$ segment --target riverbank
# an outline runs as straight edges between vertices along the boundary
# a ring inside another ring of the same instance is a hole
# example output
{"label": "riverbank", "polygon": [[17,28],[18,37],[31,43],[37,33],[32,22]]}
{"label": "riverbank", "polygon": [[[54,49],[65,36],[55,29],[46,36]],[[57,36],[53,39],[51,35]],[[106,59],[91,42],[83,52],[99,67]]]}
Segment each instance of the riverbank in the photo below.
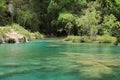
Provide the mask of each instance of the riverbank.
{"label": "riverbank", "polygon": [[42,36],[39,32],[35,32],[33,33],[25,29],[21,26],[17,24],[13,24],[9,26],[6,26],[0,27],[0,43],[15,43],[24,42],[28,42],[28,41],[40,38],[43,38],[43,34]]}
{"label": "riverbank", "polygon": [[104,35],[102,36],[95,36],[97,37],[92,39],[88,36],[69,36],[64,39],[64,41],[70,41],[76,43],[109,43],[114,44],[116,42],[116,38],[108,35]]}

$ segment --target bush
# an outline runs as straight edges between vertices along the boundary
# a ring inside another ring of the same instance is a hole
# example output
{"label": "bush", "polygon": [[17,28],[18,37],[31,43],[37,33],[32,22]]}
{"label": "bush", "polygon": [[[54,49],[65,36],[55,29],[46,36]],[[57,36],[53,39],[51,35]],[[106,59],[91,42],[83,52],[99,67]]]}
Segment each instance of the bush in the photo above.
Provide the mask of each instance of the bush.
{"label": "bush", "polygon": [[88,36],[69,36],[63,40],[67,41],[78,42],[88,42],[86,43],[91,42],[90,38]]}
{"label": "bush", "polygon": [[4,36],[5,33],[9,32],[13,29],[19,33],[23,35],[28,38],[31,38],[31,32],[30,32],[27,30],[26,30],[21,26],[17,24],[12,24],[11,26],[9,25],[10,26],[5,26],[0,28],[0,35],[3,36]]}
{"label": "bush", "polygon": [[96,39],[92,39],[88,36],[69,36],[64,39],[66,41],[78,42],[82,42],[83,44],[83,42],[88,43],[92,42],[105,43],[115,43],[116,42],[116,38],[108,35],[104,35],[102,36],[97,36]]}
{"label": "bush", "polygon": [[69,36],[67,37],[63,40],[67,41],[80,42],[80,38],[82,37],[79,36]]}
{"label": "bush", "polygon": [[116,38],[108,35],[104,35],[102,36],[97,36],[96,41],[98,41],[100,43],[115,43],[116,42]]}
{"label": "bush", "polygon": [[38,32],[37,32],[32,33],[34,34],[34,38],[35,36],[38,40],[38,38],[43,38],[41,34]]}
{"label": "bush", "polygon": [[17,31],[21,34],[25,36],[26,37],[31,39],[32,37],[31,32],[29,32],[29,31],[25,29],[21,26],[18,24],[13,24],[11,27],[11,28],[16,30]]}
{"label": "bush", "polygon": [[81,41],[82,42],[87,42],[87,43],[91,42],[91,40],[89,36],[82,36]]}

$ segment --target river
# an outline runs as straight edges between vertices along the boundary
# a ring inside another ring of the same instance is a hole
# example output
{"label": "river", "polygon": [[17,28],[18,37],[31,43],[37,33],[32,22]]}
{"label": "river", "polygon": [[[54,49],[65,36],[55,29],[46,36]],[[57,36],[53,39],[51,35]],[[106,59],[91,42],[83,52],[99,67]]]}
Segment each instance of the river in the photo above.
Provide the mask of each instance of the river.
{"label": "river", "polygon": [[61,41],[61,39],[49,38],[44,38],[46,39],[41,39],[25,43],[13,44],[0,44],[0,80],[120,80],[120,46],[115,46],[108,44],[100,44],[80,43],[74,43]]}

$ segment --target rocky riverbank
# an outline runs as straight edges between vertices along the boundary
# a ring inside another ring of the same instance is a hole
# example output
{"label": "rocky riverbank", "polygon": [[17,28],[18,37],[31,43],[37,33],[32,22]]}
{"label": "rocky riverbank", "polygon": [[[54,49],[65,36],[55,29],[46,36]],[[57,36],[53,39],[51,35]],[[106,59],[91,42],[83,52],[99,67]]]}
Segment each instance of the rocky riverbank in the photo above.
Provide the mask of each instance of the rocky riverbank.
{"label": "rocky riverbank", "polygon": [[0,43],[16,43],[23,42],[27,42],[34,39],[43,38],[43,36],[38,32],[32,33],[29,31],[23,28],[19,25],[18,24],[14,24],[10,26],[6,26],[0,27]]}

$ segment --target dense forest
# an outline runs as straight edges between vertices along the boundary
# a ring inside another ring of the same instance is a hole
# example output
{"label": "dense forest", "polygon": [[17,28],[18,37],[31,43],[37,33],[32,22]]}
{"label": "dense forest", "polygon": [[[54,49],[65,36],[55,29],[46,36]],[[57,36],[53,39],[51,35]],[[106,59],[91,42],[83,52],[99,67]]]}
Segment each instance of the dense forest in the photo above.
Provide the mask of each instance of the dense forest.
{"label": "dense forest", "polygon": [[82,36],[89,36],[90,38],[94,38],[98,35],[106,35],[113,36],[117,38],[117,40],[115,44],[119,44],[117,43],[120,42],[120,0],[0,0],[0,26],[4,26],[13,24],[14,23],[18,24],[22,26],[26,29],[33,32],[37,31],[48,36],[65,36],[69,35]]}

